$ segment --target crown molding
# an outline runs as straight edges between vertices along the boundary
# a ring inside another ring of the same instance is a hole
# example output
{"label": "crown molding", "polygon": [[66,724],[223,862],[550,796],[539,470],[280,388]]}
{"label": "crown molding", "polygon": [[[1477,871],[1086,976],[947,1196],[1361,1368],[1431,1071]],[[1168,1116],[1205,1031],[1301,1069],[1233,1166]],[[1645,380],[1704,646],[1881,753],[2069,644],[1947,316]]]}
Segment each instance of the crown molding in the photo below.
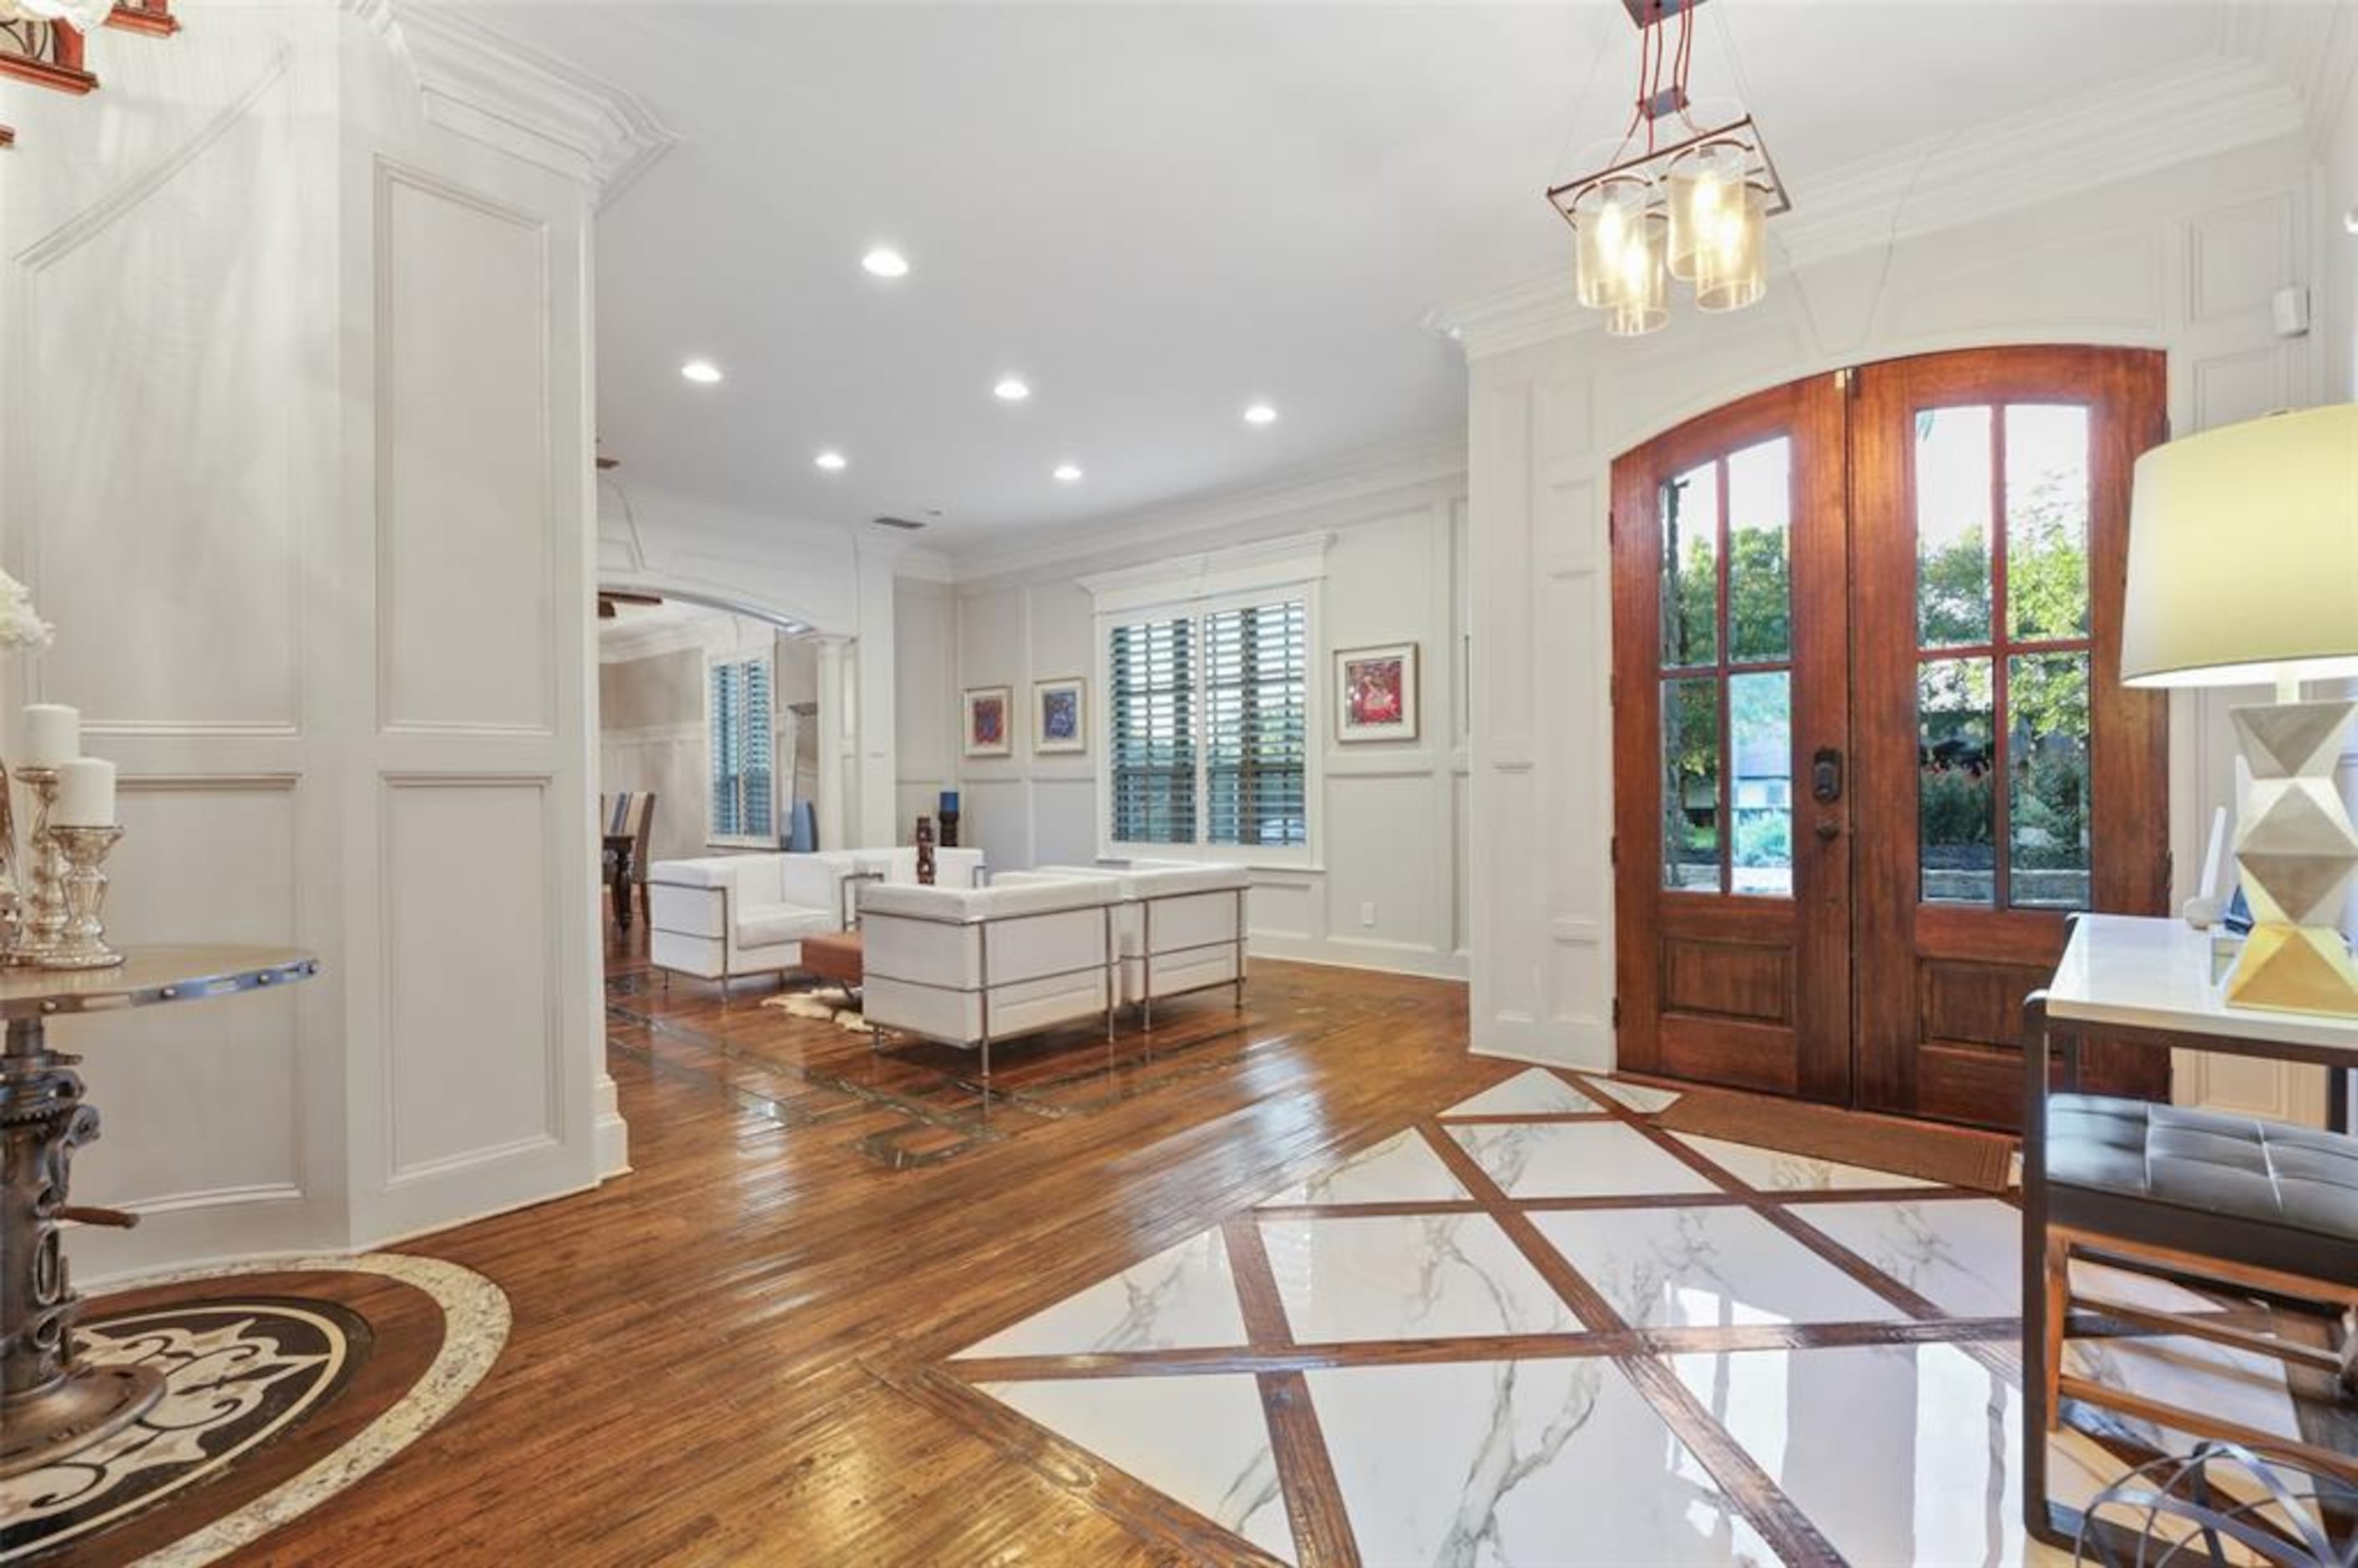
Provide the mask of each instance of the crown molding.
{"label": "crown molding", "polygon": [[346,0],[363,22],[382,31],[390,27],[417,83],[427,121],[590,187],[600,206],[613,200],[679,140],[636,96],[557,57],[494,31],[453,6],[379,0]]}
{"label": "crown molding", "polygon": [[2289,85],[2302,101],[2313,146],[2324,150],[2351,102],[2353,77],[2358,77],[2358,6],[2349,3],[2290,5],[2255,0],[2223,0],[2219,35],[2219,52],[2249,59],[2266,67]]}
{"label": "crown molding", "polygon": [[[2307,106],[2300,92],[2271,69],[2244,55],[2222,53],[2153,72],[2079,101],[1917,142],[1814,177],[1789,177],[1796,211],[1771,223],[1785,270],[2044,203],[2235,149],[2300,134],[2307,130]],[[1437,309],[1427,324],[1456,339],[1470,359],[1489,357],[1558,337],[1598,330],[1599,316],[1579,305],[1561,270]]]}
{"label": "crown molding", "polygon": [[960,588],[1051,568],[1068,568],[1075,560],[1126,553],[1146,545],[1174,545],[1187,537],[1280,515],[1341,505],[1417,486],[1463,478],[1468,467],[1464,434],[1454,431],[1360,449],[1324,461],[1300,466],[1272,479],[1210,491],[1107,518],[1030,533],[1006,544],[975,546],[953,553],[950,559]]}

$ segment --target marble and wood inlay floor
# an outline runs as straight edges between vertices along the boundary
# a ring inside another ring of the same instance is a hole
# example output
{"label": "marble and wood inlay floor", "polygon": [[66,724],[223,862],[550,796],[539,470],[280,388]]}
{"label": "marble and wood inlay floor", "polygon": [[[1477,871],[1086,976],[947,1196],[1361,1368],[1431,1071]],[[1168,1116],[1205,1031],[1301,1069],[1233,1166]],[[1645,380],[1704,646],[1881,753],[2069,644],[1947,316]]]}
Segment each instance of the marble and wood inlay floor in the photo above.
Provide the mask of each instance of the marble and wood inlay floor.
{"label": "marble and wood inlay floor", "polygon": [[[1183,1542],[1225,1532],[1236,1558],[1296,1563],[1996,1563],[2070,1560],[2027,1538],[2019,1523],[2018,1210],[2013,1203],[1880,1172],[1668,1131],[1652,1119],[1676,1096],[1648,1086],[1535,1068],[1512,1074],[1173,1246],[982,1336],[928,1374],[941,1405],[1053,1470],[1092,1472],[1137,1528]],[[2294,1436],[2315,1434],[2318,1419],[2269,1363],[2184,1340],[2076,1344],[2074,1368]],[[2170,1436],[2079,1414],[2089,1425],[2050,1442],[2053,1496],[2081,1506]],[[2090,1268],[2081,1281],[2089,1293],[2153,1306],[2225,1309],[2157,1281]]]}
{"label": "marble and wood inlay floor", "polygon": [[138,1562],[149,1568],[197,1568],[254,1542],[358,1481],[427,1432],[469,1393],[499,1354],[511,1321],[504,1296],[483,1277],[449,1262],[394,1253],[206,1268],[128,1284],[92,1301],[77,1334],[80,1355],[92,1366],[147,1365],[165,1375],[164,1395],[140,1420],[61,1461],[0,1480],[0,1566]]}

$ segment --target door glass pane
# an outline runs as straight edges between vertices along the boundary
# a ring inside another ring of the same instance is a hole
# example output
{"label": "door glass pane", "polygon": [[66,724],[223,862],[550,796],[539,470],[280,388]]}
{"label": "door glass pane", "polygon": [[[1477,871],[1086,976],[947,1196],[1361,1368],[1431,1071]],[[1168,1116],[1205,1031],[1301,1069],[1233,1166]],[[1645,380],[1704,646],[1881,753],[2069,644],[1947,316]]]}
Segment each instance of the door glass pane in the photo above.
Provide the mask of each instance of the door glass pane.
{"label": "door glass pane", "polygon": [[2087,636],[2089,629],[2088,514],[2089,510],[2089,414],[2085,406],[2062,405],[2009,405],[2005,413],[2008,631],[2019,639],[2071,639]]}
{"label": "door glass pane", "polygon": [[1790,673],[1780,671],[1735,675],[1728,682],[1729,727],[1732,739],[1733,892],[1790,896],[1793,889],[1790,703]]}
{"label": "door glass pane", "polygon": [[2086,654],[2053,654],[2014,656],[2008,666],[2008,831],[2009,903],[2019,907],[2084,909],[2090,903],[2089,750],[2089,665]]}
{"label": "door glass pane", "polygon": [[1988,659],[1928,660],[1919,670],[1919,794],[1921,896],[1926,902],[1995,903],[1992,670]]}
{"label": "door glass pane", "polygon": [[1714,664],[1717,656],[1717,595],[1718,500],[1715,466],[1707,462],[1672,479],[1662,489],[1660,510],[1662,530],[1661,589],[1662,664],[1668,668]]}
{"label": "door glass pane", "polygon": [[1918,602],[1920,645],[1928,648],[1980,644],[1991,642],[1991,408],[1978,406],[1920,410],[1916,417],[1915,501],[1919,563]]}
{"label": "door glass pane", "polygon": [[1720,747],[1717,679],[1691,677],[1662,682],[1663,810],[1663,887],[1721,891],[1719,821]]}
{"label": "door glass pane", "polygon": [[1729,638],[1731,660],[1747,663],[1783,661],[1790,653],[1790,439],[1780,438],[1731,453],[1726,460],[1729,526]]}

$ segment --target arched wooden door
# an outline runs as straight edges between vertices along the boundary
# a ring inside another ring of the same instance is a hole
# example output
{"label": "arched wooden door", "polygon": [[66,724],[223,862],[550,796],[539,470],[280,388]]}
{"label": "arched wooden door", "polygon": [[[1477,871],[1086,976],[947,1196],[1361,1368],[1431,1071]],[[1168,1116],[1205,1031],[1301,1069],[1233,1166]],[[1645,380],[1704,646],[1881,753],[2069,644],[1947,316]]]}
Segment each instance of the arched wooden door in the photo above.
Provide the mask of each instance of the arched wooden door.
{"label": "arched wooden door", "polygon": [[[2162,357],[2140,351],[2032,348],[1964,351],[1878,363],[1761,393],[1672,430],[1616,461],[1614,507],[1617,887],[1621,1062],[1634,1070],[1931,1117],[2006,1126],[2017,1117],[2018,1007],[2052,968],[2071,909],[2158,913],[2167,900],[2166,743],[2162,701],[2116,682],[2130,465],[2164,434]],[[2158,1054],[2095,1049],[2090,1063],[2098,1082],[2131,1093],[2167,1087]]]}

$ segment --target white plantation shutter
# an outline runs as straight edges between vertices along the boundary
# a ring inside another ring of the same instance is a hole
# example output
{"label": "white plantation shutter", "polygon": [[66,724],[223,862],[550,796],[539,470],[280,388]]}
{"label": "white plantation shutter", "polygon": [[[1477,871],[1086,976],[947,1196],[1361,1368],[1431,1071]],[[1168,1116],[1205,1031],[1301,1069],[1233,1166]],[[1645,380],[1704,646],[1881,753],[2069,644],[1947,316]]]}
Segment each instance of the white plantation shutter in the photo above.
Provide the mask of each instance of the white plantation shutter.
{"label": "white plantation shutter", "polygon": [[1194,621],[1184,617],[1114,627],[1110,634],[1109,675],[1111,711],[1109,743],[1112,837],[1116,841],[1132,843],[1193,843],[1196,835],[1196,763],[1195,732]]}
{"label": "white plantation shutter", "polygon": [[716,842],[752,842],[766,845],[774,840],[774,752],[772,670],[766,658],[715,662],[708,666],[709,707],[708,741],[710,781],[710,838]]}
{"label": "white plantation shutter", "polygon": [[1204,617],[1202,673],[1206,842],[1247,846],[1298,846],[1307,843],[1307,617],[1303,601],[1290,600],[1213,612]]}

